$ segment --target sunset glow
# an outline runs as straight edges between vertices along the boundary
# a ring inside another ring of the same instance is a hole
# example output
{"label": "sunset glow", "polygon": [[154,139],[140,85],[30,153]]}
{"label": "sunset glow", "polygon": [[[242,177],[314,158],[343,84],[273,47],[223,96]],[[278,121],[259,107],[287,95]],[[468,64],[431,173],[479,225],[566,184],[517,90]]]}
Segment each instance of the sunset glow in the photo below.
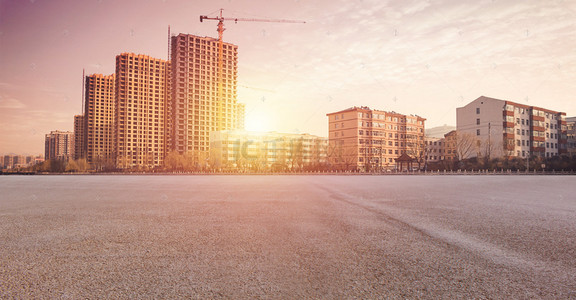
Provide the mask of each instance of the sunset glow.
{"label": "sunset glow", "polygon": [[[238,45],[238,85],[251,88],[238,88],[238,101],[246,104],[246,123],[249,129],[306,132],[321,136],[327,136],[326,113],[362,104],[381,110],[421,115],[427,119],[426,128],[447,124],[455,125],[455,109],[483,95],[566,112],[567,117],[576,115],[573,78],[576,73],[575,1],[536,2],[484,1],[461,3],[441,1],[274,1],[265,3],[261,1],[154,1],[135,7],[131,1],[8,1],[0,3],[0,153],[42,153],[44,134],[53,130],[73,130],[73,116],[81,111],[82,85],[82,69],[88,74],[112,74],[115,70],[115,56],[126,51],[167,60],[167,31],[169,24],[173,34],[186,33],[217,38],[216,22],[199,22],[199,15],[216,16],[223,7],[225,17],[304,20],[307,24],[293,24],[254,22],[225,23],[224,41]],[[264,111],[266,118],[255,114],[252,121],[249,116],[252,110]]]}

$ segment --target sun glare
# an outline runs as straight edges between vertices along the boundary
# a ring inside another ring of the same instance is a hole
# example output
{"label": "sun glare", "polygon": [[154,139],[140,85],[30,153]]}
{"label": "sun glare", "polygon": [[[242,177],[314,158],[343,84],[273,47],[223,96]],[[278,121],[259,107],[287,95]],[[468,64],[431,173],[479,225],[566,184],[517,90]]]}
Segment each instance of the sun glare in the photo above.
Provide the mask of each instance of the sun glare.
{"label": "sun glare", "polygon": [[273,131],[273,130],[270,118],[264,114],[258,114],[256,115],[251,115],[250,118],[246,118],[246,125],[245,123],[246,130],[251,131],[264,132]]}

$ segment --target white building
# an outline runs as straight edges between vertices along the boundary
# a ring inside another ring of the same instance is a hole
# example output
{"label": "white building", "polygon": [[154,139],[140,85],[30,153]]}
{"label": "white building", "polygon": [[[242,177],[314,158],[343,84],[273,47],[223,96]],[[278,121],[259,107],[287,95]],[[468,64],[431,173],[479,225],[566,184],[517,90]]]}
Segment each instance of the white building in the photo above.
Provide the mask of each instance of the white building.
{"label": "white building", "polygon": [[478,157],[525,157],[530,156],[551,157],[566,153],[567,149],[565,113],[537,107],[524,105],[518,103],[481,96],[463,107],[457,108],[457,130],[460,138],[474,138],[476,142],[476,151],[463,158]]}

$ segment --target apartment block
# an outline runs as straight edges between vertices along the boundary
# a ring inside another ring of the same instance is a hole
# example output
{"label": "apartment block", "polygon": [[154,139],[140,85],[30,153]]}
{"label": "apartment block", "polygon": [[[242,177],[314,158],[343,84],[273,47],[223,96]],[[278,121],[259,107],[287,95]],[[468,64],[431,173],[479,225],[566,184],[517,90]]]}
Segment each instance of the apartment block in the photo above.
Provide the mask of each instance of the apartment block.
{"label": "apartment block", "polygon": [[576,117],[571,117],[566,119],[567,143],[567,154],[572,157],[576,157]]}
{"label": "apartment block", "polygon": [[84,135],[85,120],[84,115],[75,115],[74,118],[74,159],[78,159],[85,158],[85,133]]}
{"label": "apartment block", "polygon": [[426,162],[436,162],[441,161],[445,159],[445,149],[446,151],[445,142],[445,138],[430,137],[426,136],[425,139],[425,143],[426,147],[425,151],[425,158]]}
{"label": "apartment block", "polygon": [[113,164],[114,158],[114,130],[115,108],[115,75],[94,74],[85,77],[85,91],[84,132],[83,152],[88,162],[92,165]]}
{"label": "apartment block", "polygon": [[550,157],[567,153],[567,138],[565,113],[538,107],[521,104],[510,101],[497,99],[482,96],[463,107],[457,108],[457,129],[459,138],[467,138],[472,137],[476,139],[475,151],[468,153],[463,159],[473,157],[487,157],[491,158],[502,157],[527,157],[531,156]]}
{"label": "apartment block", "polygon": [[394,112],[389,112],[378,110],[373,110],[368,107],[353,107],[345,110],[327,114],[329,121],[329,146],[328,155],[333,168],[344,170],[360,170],[364,171],[396,169],[396,159],[405,154],[418,162],[423,162],[425,153],[424,128],[425,118],[413,115],[405,115]]}
{"label": "apartment block", "polygon": [[45,160],[53,159],[66,160],[74,158],[74,133],[69,131],[51,131],[50,133],[45,135]]}
{"label": "apartment block", "polygon": [[308,134],[297,134],[270,132],[256,132],[240,130],[230,130],[228,131],[217,131],[211,133],[211,155],[214,167],[223,170],[238,170],[247,169],[261,171],[292,171],[319,168],[327,165],[327,159],[328,139]]}
{"label": "apartment block", "polygon": [[169,89],[169,73],[170,67],[169,62],[148,56],[130,53],[122,53],[116,57],[116,71],[115,131],[116,166],[123,169],[136,167],[143,168],[151,168],[161,166],[166,154],[169,127],[167,115],[170,98]]}
{"label": "apartment block", "polygon": [[238,47],[229,43],[223,43],[222,65],[219,65],[219,40],[208,37],[202,37],[186,34],[180,34],[171,38],[171,53],[172,71],[171,75],[172,87],[172,96],[170,121],[172,125],[170,148],[181,154],[196,151],[208,151],[210,146],[210,132],[243,128],[244,114],[244,105],[237,103],[237,77]]}

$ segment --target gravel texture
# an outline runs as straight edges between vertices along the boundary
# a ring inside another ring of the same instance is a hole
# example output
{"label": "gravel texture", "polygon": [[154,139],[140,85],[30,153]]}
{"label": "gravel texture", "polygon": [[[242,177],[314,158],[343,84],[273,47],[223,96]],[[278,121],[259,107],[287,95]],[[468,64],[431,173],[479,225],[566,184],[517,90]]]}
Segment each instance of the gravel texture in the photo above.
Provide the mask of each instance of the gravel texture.
{"label": "gravel texture", "polygon": [[0,298],[69,299],[94,298],[177,298],[288,299],[311,298],[340,299],[346,298],[507,299],[576,299],[576,178],[571,176],[299,176],[0,176]]}

